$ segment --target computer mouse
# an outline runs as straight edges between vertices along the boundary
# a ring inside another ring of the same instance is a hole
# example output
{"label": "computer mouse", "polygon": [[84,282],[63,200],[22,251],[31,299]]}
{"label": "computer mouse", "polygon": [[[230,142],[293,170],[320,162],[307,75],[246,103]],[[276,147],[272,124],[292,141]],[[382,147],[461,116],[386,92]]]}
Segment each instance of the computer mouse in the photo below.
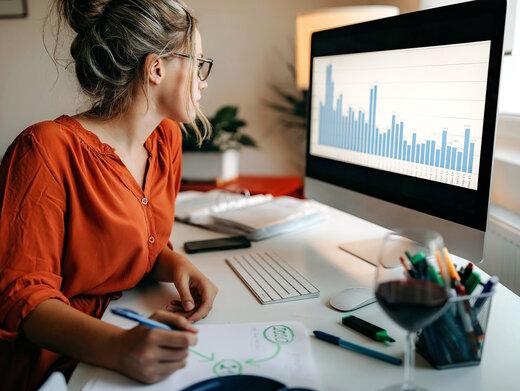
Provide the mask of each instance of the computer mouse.
{"label": "computer mouse", "polygon": [[355,287],[351,288],[348,288],[341,291],[335,295],[331,297],[330,301],[330,305],[334,308],[340,311],[351,311],[362,307],[370,304],[376,301],[374,293],[371,289],[364,287]]}

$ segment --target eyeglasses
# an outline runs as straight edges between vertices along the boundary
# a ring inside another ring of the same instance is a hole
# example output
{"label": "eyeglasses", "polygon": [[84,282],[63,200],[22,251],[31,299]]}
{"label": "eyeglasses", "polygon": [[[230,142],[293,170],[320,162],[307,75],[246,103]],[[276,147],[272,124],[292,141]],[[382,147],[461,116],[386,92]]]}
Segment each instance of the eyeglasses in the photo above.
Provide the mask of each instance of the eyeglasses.
{"label": "eyeglasses", "polygon": [[[198,62],[198,76],[201,81],[203,81],[207,80],[214,62],[214,60],[209,58],[197,57],[196,59]],[[186,58],[192,58],[192,56],[184,53],[175,52],[172,54]]]}

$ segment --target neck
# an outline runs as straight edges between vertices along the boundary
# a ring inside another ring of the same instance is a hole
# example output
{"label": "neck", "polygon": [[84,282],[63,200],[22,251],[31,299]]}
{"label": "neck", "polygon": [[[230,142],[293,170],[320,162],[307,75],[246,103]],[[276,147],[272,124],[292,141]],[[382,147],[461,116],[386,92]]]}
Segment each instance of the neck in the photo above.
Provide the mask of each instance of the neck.
{"label": "neck", "polygon": [[148,107],[146,100],[136,97],[133,103],[127,111],[109,120],[99,120],[86,117],[81,114],[75,116],[75,119],[79,121],[84,127],[95,134],[101,141],[115,148],[117,153],[127,155],[131,155],[141,152],[146,140],[163,119],[158,114],[152,107]]}

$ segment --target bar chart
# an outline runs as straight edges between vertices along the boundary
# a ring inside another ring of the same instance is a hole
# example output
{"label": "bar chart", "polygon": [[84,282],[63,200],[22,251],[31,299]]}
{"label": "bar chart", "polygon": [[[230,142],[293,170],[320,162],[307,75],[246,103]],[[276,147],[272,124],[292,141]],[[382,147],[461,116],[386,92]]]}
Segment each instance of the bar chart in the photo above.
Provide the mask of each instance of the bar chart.
{"label": "bar chart", "polygon": [[[483,43],[474,47],[448,47],[440,57],[438,47],[416,53],[408,50],[396,58],[394,50],[392,60],[386,52],[354,55],[331,56],[319,59],[314,87],[319,85],[318,91],[313,98],[311,132],[311,153],[329,158],[474,189],[477,189],[487,70],[488,45]],[[457,59],[450,58],[449,53],[457,53]]]}

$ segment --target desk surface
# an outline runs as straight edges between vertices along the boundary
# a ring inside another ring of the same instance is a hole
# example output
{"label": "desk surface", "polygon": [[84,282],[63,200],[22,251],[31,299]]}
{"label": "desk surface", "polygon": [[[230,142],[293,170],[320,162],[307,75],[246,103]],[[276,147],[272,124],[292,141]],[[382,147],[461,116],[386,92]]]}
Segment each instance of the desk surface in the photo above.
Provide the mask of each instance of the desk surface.
{"label": "desk surface", "polygon": [[[329,209],[329,220],[303,230],[254,243],[252,249],[234,250],[233,253],[246,253],[258,250],[274,250],[314,283],[321,291],[320,298],[264,306],[259,303],[224,261],[228,253],[222,252],[194,254],[188,258],[219,287],[219,292],[212,311],[200,324],[277,321],[283,320],[302,321],[309,330],[318,329],[341,337],[353,342],[397,356],[404,357],[405,333],[384,314],[376,303],[353,312],[358,316],[384,327],[398,342],[389,347],[361,336],[341,325],[342,313],[331,308],[328,303],[331,296],[344,288],[359,286],[372,287],[375,276],[375,267],[339,249],[338,243],[367,239],[380,233],[383,229],[365,221],[333,209]],[[520,360],[520,298],[500,284],[493,300],[482,360],[480,366],[442,370],[435,370],[419,356],[416,357],[416,384],[432,390],[518,390],[517,374]],[[402,381],[403,367],[397,367],[337,347],[311,337],[311,347],[323,390],[377,390]],[[129,306],[147,315],[165,306],[176,292],[171,284],[161,284],[154,288],[143,291],[132,290],[124,293],[116,305]],[[172,243],[181,252],[183,241],[210,238],[223,235],[175,222],[171,237]],[[69,390],[79,390],[88,380],[93,367],[80,362],[69,383]],[[106,311],[103,320],[122,325],[126,320],[117,318]],[[453,257],[453,261],[458,265],[465,264],[463,260]]]}

